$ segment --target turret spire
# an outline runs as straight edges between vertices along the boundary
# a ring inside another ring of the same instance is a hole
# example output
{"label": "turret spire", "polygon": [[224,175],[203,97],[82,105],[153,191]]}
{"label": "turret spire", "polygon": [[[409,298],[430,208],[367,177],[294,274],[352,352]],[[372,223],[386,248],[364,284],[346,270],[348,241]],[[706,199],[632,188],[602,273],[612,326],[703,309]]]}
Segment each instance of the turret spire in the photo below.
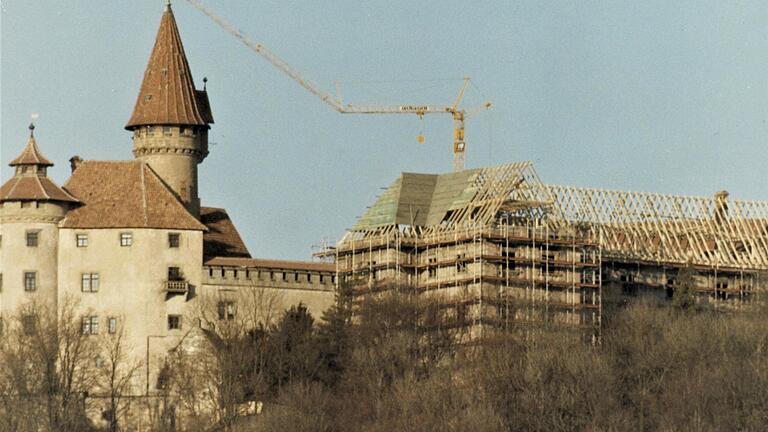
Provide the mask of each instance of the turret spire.
{"label": "turret spire", "polygon": [[27,144],[19,156],[9,163],[9,166],[15,167],[24,165],[29,166],[37,165],[36,166],[44,167],[53,166],[52,162],[43,156],[38,147],[34,135],[34,131],[35,127],[33,122],[29,126],[30,135]]}
{"label": "turret spire", "polygon": [[133,130],[141,126],[159,125],[192,126],[206,127],[213,122],[206,92],[196,90],[174,15],[170,7],[170,1],[167,1],[155,42],[144,76],[139,95],[132,115],[125,129]]}
{"label": "turret spire", "polygon": [[52,162],[43,156],[38,147],[34,135],[35,127],[33,123],[29,125],[30,136],[26,145],[19,156],[8,164],[15,168],[15,175],[0,187],[0,203],[8,201],[46,201],[77,202],[77,199],[61,188],[47,177],[47,167],[54,166]]}

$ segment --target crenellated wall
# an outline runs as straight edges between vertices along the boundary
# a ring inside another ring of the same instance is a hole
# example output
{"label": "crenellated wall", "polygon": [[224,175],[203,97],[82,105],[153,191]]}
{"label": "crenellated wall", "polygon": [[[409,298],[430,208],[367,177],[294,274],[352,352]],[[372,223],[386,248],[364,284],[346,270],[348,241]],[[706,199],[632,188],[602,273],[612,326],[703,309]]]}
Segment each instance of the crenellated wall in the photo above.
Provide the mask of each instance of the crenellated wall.
{"label": "crenellated wall", "polygon": [[210,265],[205,265],[203,269],[202,282],[203,290],[207,295],[222,296],[236,300],[239,292],[250,288],[262,290],[275,297],[277,301],[276,309],[281,311],[299,303],[304,304],[315,319],[319,319],[324,311],[331,307],[335,302],[336,272],[330,270],[290,269],[275,267],[241,267]]}

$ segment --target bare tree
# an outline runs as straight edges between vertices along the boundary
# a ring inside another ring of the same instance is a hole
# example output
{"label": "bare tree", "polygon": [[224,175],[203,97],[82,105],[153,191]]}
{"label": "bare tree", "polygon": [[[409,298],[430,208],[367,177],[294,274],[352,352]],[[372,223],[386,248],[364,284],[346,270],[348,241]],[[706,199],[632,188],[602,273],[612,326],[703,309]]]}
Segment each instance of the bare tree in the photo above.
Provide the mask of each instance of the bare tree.
{"label": "bare tree", "polygon": [[104,418],[108,423],[110,432],[118,432],[121,428],[121,420],[129,413],[131,406],[131,395],[137,391],[135,380],[143,363],[131,356],[133,348],[127,344],[124,325],[116,325],[113,333],[109,331],[103,333],[99,339],[100,353],[97,367],[99,388],[103,402]]}
{"label": "bare tree", "polygon": [[87,430],[86,407],[87,397],[94,387],[96,378],[94,361],[98,352],[96,340],[84,332],[78,311],[77,302],[65,297],[57,310],[49,305],[31,302],[20,307],[18,313],[9,325],[3,351],[4,369],[3,384],[6,404],[13,404],[21,415],[7,421],[17,421],[18,429],[29,427],[35,430],[61,431],[66,432]]}
{"label": "bare tree", "polygon": [[181,412],[187,417],[187,429],[208,427],[217,424],[225,429],[229,428],[240,414],[240,406],[245,402],[263,397],[267,390],[267,382],[264,378],[266,330],[277,317],[282,307],[277,291],[251,287],[242,287],[238,292],[203,296],[198,304],[197,319],[200,325],[191,331],[169,355],[166,370],[168,379],[164,392],[174,398]]}

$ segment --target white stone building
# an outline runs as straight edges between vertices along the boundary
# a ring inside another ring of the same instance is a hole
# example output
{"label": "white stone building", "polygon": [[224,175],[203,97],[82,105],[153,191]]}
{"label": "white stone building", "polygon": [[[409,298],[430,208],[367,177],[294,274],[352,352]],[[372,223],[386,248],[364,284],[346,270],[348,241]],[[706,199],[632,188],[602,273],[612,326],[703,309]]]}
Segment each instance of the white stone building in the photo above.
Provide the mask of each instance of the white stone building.
{"label": "white stone building", "polygon": [[276,292],[283,308],[302,301],[317,316],[334,301],[335,266],[316,262],[294,262],[252,259],[225,209],[202,207],[198,195],[197,167],[208,154],[207,134],[213,120],[206,90],[196,90],[171,7],[167,5],[132,116],[125,128],[132,132],[134,161],[96,161],[71,158],[72,175],[61,188],[47,177],[46,169],[54,164],[43,156],[34,137],[34,126],[30,126],[30,139],[17,158],[10,162],[16,173],[0,189],[0,320],[15,316],[20,306],[33,302],[60,308],[64,298],[74,298],[83,312],[83,331],[89,333],[111,333],[123,325],[134,356],[147,362],[140,387],[149,394],[156,388],[152,384],[162,356],[198,325],[195,313],[204,297],[229,299],[219,305],[219,319],[226,319],[237,312],[238,290],[255,287]]}

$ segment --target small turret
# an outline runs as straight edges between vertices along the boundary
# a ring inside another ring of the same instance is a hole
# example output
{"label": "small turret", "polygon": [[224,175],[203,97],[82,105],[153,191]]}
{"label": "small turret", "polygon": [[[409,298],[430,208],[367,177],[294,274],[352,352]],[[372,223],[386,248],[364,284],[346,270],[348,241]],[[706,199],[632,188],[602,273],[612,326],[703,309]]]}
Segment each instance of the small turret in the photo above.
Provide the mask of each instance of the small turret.
{"label": "small turret", "polygon": [[43,156],[38,147],[34,134],[35,127],[32,123],[29,127],[30,134],[27,144],[19,156],[10,162],[8,166],[15,167],[15,175],[0,187],[0,203],[12,201],[23,202],[36,202],[75,203],[79,201],[57,185],[47,177],[47,168],[54,164]]}
{"label": "small turret", "polygon": [[79,205],[78,200],[47,177],[47,168],[53,165],[39,150],[34,134],[34,125],[30,125],[30,135],[27,143],[19,156],[9,163],[15,169],[15,173],[0,189],[0,228],[2,232],[3,246],[0,250],[0,273],[7,274],[3,288],[0,292],[0,314],[12,314],[19,305],[29,302],[30,296],[35,296],[40,304],[55,305],[57,294],[57,263],[59,223],[73,207]]}

